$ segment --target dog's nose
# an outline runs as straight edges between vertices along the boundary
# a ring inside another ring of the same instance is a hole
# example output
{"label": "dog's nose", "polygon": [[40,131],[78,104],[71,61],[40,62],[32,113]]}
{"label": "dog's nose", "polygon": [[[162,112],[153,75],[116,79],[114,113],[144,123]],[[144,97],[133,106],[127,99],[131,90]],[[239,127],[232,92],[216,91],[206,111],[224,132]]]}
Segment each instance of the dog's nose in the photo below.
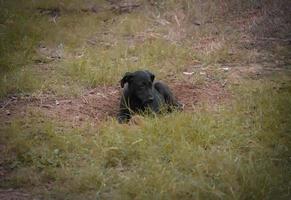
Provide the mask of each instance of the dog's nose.
{"label": "dog's nose", "polygon": [[152,103],[154,99],[153,97],[149,97],[147,101],[148,103]]}

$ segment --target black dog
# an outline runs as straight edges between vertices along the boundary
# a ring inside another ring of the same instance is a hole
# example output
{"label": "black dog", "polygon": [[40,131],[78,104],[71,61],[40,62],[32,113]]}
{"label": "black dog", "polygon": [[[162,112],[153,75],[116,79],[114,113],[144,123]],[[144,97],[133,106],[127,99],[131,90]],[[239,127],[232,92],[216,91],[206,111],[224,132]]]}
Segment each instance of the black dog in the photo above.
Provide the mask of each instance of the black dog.
{"label": "black dog", "polygon": [[[147,110],[153,111],[153,112],[157,113],[161,112],[162,107],[168,111],[172,111],[173,107],[174,108],[182,109],[182,106],[174,97],[168,86],[160,82],[154,82],[155,75],[147,71],[137,71],[132,73],[128,72],[126,73],[120,82],[122,89],[125,85],[123,92],[120,105],[120,110],[118,116],[118,121],[121,123],[127,122],[131,117],[132,113],[139,112],[143,112]],[[125,87],[126,82],[127,84]]]}

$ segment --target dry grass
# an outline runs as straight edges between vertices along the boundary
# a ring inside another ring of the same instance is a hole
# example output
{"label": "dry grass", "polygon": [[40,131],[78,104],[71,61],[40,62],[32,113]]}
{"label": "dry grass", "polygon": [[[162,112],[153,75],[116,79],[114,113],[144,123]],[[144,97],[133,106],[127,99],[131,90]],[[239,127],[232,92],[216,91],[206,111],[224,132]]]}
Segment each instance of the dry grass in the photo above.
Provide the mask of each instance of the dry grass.
{"label": "dry grass", "polygon": [[[152,71],[161,79],[196,85],[208,85],[210,81],[221,85],[233,93],[233,98],[225,105],[215,105],[202,102],[195,107],[195,112],[174,113],[163,116],[139,118],[137,124],[120,125],[113,119],[102,121],[98,127],[89,124],[81,127],[75,127],[70,123],[47,117],[47,113],[40,113],[35,110],[27,111],[24,118],[17,115],[1,123],[0,148],[4,148],[0,164],[5,176],[1,177],[1,188],[24,188],[32,194],[54,199],[255,199],[290,199],[290,120],[290,69],[289,48],[284,41],[259,43],[256,37],[286,36],[286,29],[290,24],[284,21],[286,10],[281,8],[288,5],[288,1],[253,1],[223,0],[218,4],[211,1],[186,0],[154,1],[141,1],[141,7],[129,13],[116,13],[111,10],[107,1],[32,1],[0,1],[1,12],[0,31],[0,97],[4,100],[8,95],[45,96],[80,97],[84,91],[100,86],[111,86],[117,84],[120,78],[125,72],[140,69],[147,69]],[[250,79],[245,80],[238,76],[235,81],[228,79],[229,72],[236,72],[236,67],[247,66],[237,71],[245,72],[252,63],[261,62],[261,70],[255,69]],[[269,67],[280,72],[262,78],[265,68]],[[55,17],[53,13],[41,13],[39,8],[44,9],[58,8],[59,12]],[[99,10],[92,12],[92,7],[97,5]],[[271,28],[270,35],[261,35]],[[193,75],[183,75],[184,70]],[[276,18],[268,17],[270,13]]]}
{"label": "dry grass", "polygon": [[1,139],[8,146],[4,152],[5,164],[12,172],[8,178],[2,183],[2,187],[24,187],[37,193],[46,194],[51,198],[82,198],[84,194],[87,198],[140,199],[158,198],[209,199],[235,199],[288,198],[288,178],[291,172],[288,157],[290,153],[290,139],[288,132],[291,118],[289,109],[290,99],[290,85],[287,80],[279,84],[270,84],[264,81],[254,81],[235,89],[238,100],[231,103],[227,106],[218,106],[214,111],[202,106],[194,113],[174,113],[167,116],[156,118],[144,118],[140,119],[139,125],[118,125],[114,120],[106,122],[98,129],[89,125],[85,128],[75,129],[50,120],[38,113],[32,112],[27,118],[15,121],[4,129]]}

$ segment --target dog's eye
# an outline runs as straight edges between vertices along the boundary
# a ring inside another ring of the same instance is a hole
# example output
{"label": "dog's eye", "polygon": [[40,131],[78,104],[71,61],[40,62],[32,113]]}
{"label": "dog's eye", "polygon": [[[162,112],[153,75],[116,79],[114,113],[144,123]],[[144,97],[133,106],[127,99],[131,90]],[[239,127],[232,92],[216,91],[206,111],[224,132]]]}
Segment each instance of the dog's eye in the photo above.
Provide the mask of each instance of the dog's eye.
{"label": "dog's eye", "polygon": [[140,84],[139,87],[139,88],[144,89],[148,87],[151,87],[151,83],[149,82],[144,82]]}
{"label": "dog's eye", "polygon": [[142,87],[146,87],[147,85],[148,84],[144,82],[139,86]]}

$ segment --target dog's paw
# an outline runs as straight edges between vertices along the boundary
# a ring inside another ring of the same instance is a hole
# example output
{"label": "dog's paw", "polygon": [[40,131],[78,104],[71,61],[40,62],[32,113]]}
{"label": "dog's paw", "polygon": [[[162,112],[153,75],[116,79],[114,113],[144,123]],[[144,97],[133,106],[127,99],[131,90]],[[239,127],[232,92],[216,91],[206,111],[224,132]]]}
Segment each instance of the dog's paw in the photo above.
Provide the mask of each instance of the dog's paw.
{"label": "dog's paw", "polygon": [[175,104],[175,109],[179,111],[183,111],[185,107],[185,104],[183,104],[179,102],[177,102],[176,106]]}
{"label": "dog's paw", "polygon": [[185,104],[180,104],[179,108],[180,110],[184,110],[185,106]]}
{"label": "dog's paw", "polygon": [[143,116],[139,115],[135,115],[130,119],[129,124],[132,125],[139,125],[143,124],[144,118]]}
{"label": "dog's paw", "polygon": [[127,117],[122,116],[118,116],[117,119],[117,120],[120,124],[124,124],[128,122],[129,120],[129,118]]}

